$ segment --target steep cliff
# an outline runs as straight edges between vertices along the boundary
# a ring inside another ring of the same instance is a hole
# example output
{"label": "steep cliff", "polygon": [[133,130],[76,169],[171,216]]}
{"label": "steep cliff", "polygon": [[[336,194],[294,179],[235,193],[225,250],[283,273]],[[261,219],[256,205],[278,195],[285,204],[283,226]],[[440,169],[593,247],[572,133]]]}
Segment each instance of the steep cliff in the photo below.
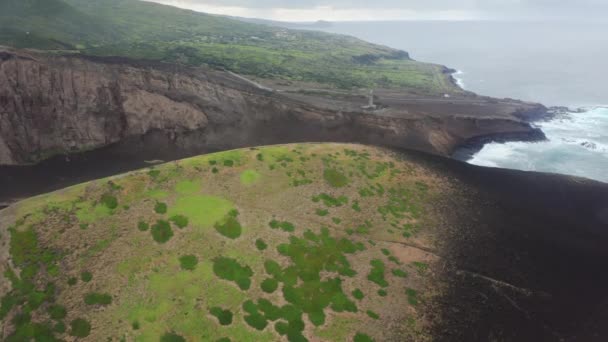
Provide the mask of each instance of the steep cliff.
{"label": "steep cliff", "polygon": [[[130,137],[143,136],[151,132],[161,132],[165,138],[160,144],[175,144],[191,148],[193,152],[210,147],[217,149],[296,141],[351,141],[417,149],[447,156],[457,145],[473,137],[503,134],[538,135],[537,131],[513,114],[540,109],[538,106],[520,103],[493,104],[487,100],[475,98],[457,113],[452,114],[450,109],[438,108],[435,101],[424,108],[398,104],[379,112],[365,111],[356,106],[342,107],[327,104],[314,98],[303,99],[259,88],[228,73],[200,68],[190,68],[160,63],[116,58],[51,55],[0,48],[0,165],[17,165],[36,162],[57,154],[64,154],[93,149],[119,142]],[[485,111],[479,112],[480,100]]]}

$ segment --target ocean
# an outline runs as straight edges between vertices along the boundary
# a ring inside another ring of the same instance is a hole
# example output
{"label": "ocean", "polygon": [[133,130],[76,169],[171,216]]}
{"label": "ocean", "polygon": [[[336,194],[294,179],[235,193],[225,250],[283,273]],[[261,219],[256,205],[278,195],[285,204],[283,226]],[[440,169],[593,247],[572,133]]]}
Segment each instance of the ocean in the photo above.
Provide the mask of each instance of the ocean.
{"label": "ocean", "polygon": [[605,64],[608,58],[608,22],[586,22],[564,21],[539,22],[449,21],[412,21],[408,22],[353,22],[335,23],[324,31],[351,35],[373,42],[405,50],[416,60],[443,64],[459,71],[454,75],[461,87],[479,94],[502,98],[513,98],[542,103],[547,106],[566,106],[572,111],[562,113],[551,121],[534,123],[547,135],[548,141],[531,143],[527,142],[492,143],[486,145],[467,162],[477,165],[573,175],[608,182],[608,68]]}

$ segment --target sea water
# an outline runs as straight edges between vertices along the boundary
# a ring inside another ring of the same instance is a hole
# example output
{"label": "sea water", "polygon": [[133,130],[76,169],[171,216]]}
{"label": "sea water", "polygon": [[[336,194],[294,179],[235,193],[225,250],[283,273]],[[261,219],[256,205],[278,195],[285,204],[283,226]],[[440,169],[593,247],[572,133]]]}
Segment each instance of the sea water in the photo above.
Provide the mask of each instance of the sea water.
{"label": "sea water", "polygon": [[[328,31],[353,35],[366,40],[405,50],[416,60],[437,63],[459,70],[454,76],[461,87],[479,94],[502,98],[507,97],[542,103],[547,106],[564,106],[572,109],[572,113],[561,113],[553,121],[535,123],[547,135],[548,141],[531,143],[527,142],[493,143],[488,144],[468,162],[476,165],[558,173],[580,176],[608,182],[608,69],[605,65],[608,55],[608,22],[575,21],[525,22],[464,21],[459,22],[441,21],[426,21],[395,22],[335,23]],[[577,108],[587,108],[579,112]]]}
{"label": "sea water", "polygon": [[530,143],[526,142],[491,143],[486,144],[468,163],[483,166],[508,168],[529,171],[535,171],[568,174],[608,182],[608,108],[599,107],[578,112],[564,113],[549,121],[535,123],[547,135],[547,141]]}

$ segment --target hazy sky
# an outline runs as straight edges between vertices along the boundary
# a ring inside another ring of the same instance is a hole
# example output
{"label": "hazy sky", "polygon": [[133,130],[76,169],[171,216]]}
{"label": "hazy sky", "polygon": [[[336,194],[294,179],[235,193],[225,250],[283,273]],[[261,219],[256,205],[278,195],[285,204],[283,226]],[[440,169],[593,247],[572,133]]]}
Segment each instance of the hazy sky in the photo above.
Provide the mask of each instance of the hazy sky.
{"label": "hazy sky", "polygon": [[378,20],[462,20],[481,19],[485,20],[538,19],[559,19],[563,18],[590,19],[602,19],[608,17],[608,0],[174,0],[149,0],[156,2],[204,12],[237,16],[287,21],[314,21],[318,20],[341,21]]}

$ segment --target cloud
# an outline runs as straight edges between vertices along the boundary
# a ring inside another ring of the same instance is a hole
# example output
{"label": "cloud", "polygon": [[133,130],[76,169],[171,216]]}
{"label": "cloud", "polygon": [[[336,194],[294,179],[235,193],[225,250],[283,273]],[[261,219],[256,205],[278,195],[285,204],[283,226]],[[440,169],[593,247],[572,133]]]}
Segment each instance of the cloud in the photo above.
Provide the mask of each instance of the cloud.
{"label": "cloud", "polygon": [[497,19],[501,20],[520,19],[549,19],[575,17],[579,18],[608,17],[608,0],[376,0],[372,1],[366,0],[230,0],[148,0],[156,2],[197,11],[217,14],[287,21],[310,21],[319,20],[342,21],[379,20],[466,20]]}

